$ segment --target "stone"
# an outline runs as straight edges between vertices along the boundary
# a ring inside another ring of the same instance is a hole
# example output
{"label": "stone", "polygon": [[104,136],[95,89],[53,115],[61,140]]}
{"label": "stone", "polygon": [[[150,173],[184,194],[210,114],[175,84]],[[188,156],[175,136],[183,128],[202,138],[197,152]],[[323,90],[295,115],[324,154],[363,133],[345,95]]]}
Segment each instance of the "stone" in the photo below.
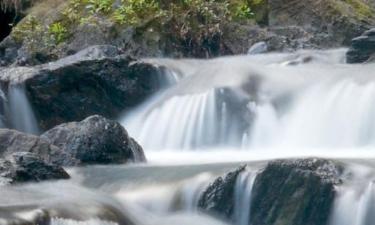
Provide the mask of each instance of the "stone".
{"label": "stone", "polygon": [[41,129],[46,130],[64,122],[77,121],[82,120],[91,115],[99,114],[109,118],[114,118],[143,102],[147,98],[164,86],[162,69],[151,64],[139,61],[131,57],[122,55],[117,55],[117,49],[112,46],[94,46],[66,58],[43,65],[31,67],[11,67],[0,70],[0,85],[5,93],[10,85],[17,85],[23,87]]}
{"label": "stone", "polygon": [[21,183],[30,182],[37,182],[49,180],[64,179],[69,179],[70,177],[66,171],[61,167],[54,165],[48,163],[42,160],[38,155],[28,152],[17,152],[9,155],[5,158],[0,159],[0,185]]}
{"label": "stone", "polygon": [[117,122],[95,115],[96,116],[91,116],[80,122],[72,122],[59,125],[41,135],[41,138],[58,147],[68,155],[69,155],[68,159],[74,159],[70,162],[66,160],[57,164],[65,166],[72,166],[94,164],[126,163],[131,162],[145,162],[145,157],[142,148],[138,145],[136,141],[130,137],[125,129]]}

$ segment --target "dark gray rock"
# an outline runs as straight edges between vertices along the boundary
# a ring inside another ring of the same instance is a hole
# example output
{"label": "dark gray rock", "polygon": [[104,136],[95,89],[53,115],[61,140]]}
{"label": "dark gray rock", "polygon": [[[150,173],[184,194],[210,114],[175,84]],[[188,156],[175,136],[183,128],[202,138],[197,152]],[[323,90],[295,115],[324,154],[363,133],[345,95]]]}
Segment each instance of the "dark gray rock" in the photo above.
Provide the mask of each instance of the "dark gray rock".
{"label": "dark gray rock", "polygon": [[65,172],[63,168],[47,163],[35,154],[28,152],[19,152],[8,155],[5,159],[0,159],[0,184],[11,184],[29,182],[37,182],[49,180],[64,179],[70,178],[70,176]]}
{"label": "dark gray rock", "polygon": [[69,162],[66,161],[59,163],[60,165],[71,166],[93,164],[126,163],[127,162],[140,162],[145,161],[145,157],[142,148],[137,144],[135,140],[130,137],[125,129],[118,123],[100,116],[92,116],[80,122],[73,122],[59,125],[44,133],[41,137],[64,151],[73,160]]}
{"label": "dark gray rock", "polygon": [[27,96],[33,109],[40,128],[46,130],[54,126],[65,122],[78,121],[95,114],[99,114],[109,118],[113,118],[140,103],[163,86],[161,69],[150,64],[141,62],[129,57],[117,55],[115,47],[111,46],[95,46],[74,55],[55,62],[33,67],[18,67],[6,68],[0,71],[0,83],[4,90],[11,83],[15,83],[23,86]]}
{"label": "dark gray rock", "polygon": [[[321,159],[302,159],[298,160],[279,160],[268,163],[265,168],[259,171],[253,186],[251,196],[250,220],[248,224],[267,225],[323,225],[328,224],[331,210],[333,206],[335,195],[335,185],[341,184],[340,176],[342,172],[342,167],[333,161]],[[202,194],[199,201],[199,207],[203,210],[230,220],[234,219],[234,189],[238,175],[245,169],[241,166],[239,169],[215,180]]]}
{"label": "dark gray rock", "polygon": [[198,206],[200,209],[215,215],[221,217],[228,219],[232,218],[234,210],[235,199],[234,194],[235,196],[235,184],[238,176],[243,170],[244,172],[245,167],[241,167],[236,170],[231,172],[230,172],[224,176],[218,178],[211,184],[208,187],[202,194],[199,199]]}
{"label": "dark gray rock", "polygon": [[340,176],[342,169],[332,161],[320,159],[305,159],[301,160],[280,160],[269,163],[266,167],[257,177],[253,187],[251,209],[250,224],[269,225],[323,225],[328,224],[331,210],[333,206],[335,195],[335,186],[341,183]]}
{"label": "dark gray rock", "polygon": [[5,158],[15,153],[20,152],[28,152],[32,153],[36,155],[46,162],[54,164],[65,160],[69,160],[68,157],[69,155],[66,154],[57,147],[42,139],[37,136],[32,135],[13,130],[5,129],[0,129],[0,157]]}
{"label": "dark gray rock", "polygon": [[351,46],[347,53],[347,62],[350,63],[358,63],[371,62],[375,54],[375,29],[370,29],[362,34],[362,35],[353,39],[352,38]]}

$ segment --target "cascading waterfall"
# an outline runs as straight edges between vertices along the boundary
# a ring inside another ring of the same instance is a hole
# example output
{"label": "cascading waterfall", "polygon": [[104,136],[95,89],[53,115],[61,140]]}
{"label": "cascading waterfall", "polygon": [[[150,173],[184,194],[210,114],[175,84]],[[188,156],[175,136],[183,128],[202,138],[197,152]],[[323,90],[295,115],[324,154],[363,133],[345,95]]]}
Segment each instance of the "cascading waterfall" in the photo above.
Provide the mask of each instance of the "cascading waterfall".
{"label": "cascading waterfall", "polygon": [[363,168],[357,166],[357,168],[351,168],[352,170],[351,178],[346,185],[338,188],[334,208],[332,213],[330,225],[371,225],[375,219],[375,184],[374,186],[375,179],[372,168]]}
{"label": "cascading waterfall", "polygon": [[6,113],[11,125],[11,128],[28,133],[37,134],[39,133],[38,125],[31,106],[27,98],[24,87],[19,85],[10,85],[8,89],[8,93],[9,103],[8,110]]}
{"label": "cascading waterfall", "polygon": [[[227,224],[203,213],[197,205],[203,192],[213,180],[240,165],[234,158],[238,156],[242,164],[248,159],[240,157],[250,152],[255,164],[256,156],[271,148],[284,154],[282,147],[289,148],[293,151],[302,151],[303,147],[334,149],[339,152],[343,148],[352,148],[357,151],[361,148],[375,146],[375,125],[373,121],[375,93],[374,65],[351,66],[343,64],[344,50],[320,51],[313,51],[291,54],[271,54],[222,58],[207,60],[181,60],[149,59],[155,64],[165,67],[164,89],[151,99],[121,120],[128,131],[144,148],[149,161],[147,165],[90,166],[71,169],[72,179],[68,181],[33,185],[0,190],[1,202],[10,207],[15,203],[22,206],[37,205],[55,207],[76,220],[64,218],[53,218],[52,225],[100,224],[113,225],[103,217],[97,218],[98,213],[114,210],[124,216],[130,216],[142,225],[220,225]],[[373,168],[362,172],[355,171],[353,176],[346,174],[352,181],[338,187],[330,225],[370,225],[375,219],[375,192]],[[4,125],[30,132],[37,132],[35,119],[23,88],[18,86],[12,86],[0,96],[4,103]],[[237,178],[234,189],[234,208],[233,221],[226,222],[236,225],[248,225],[251,220],[251,205],[253,188],[259,169],[246,168]],[[210,153],[210,158],[226,157],[228,162],[205,161],[200,164],[191,165],[190,159],[196,162],[203,158],[203,153]],[[159,150],[171,150],[187,160],[184,164],[175,166],[175,158],[166,156],[171,152]],[[168,158],[170,165],[153,164],[152,154]],[[92,193],[84,188],[98,190],[100,194]],[[63,201],[68,195],[73,202]],[[222,156],[219,151],[230,153]],[[191,157],[184,157],[191,153]]]}
{"label": "cascading waterfall", "polygon": [[247,170],[246,170],[239,174],[239,175],[236,182],[235,191],[235,200],[234,217],[234,221],[235,225],[249,225],[250,217],[251,202],[252,192],[253,187],[256,176],[256,172]]}
{"label": "cascading waterfall", "polygon": [[249,147],[259,145],[271,147],[279,146],[294,147],[328,147],[332,148],[373,146],[375,138],[375,124],[372,118],[375,112],[375,106],[372,104],[375,100],[375,82],[372,81],[362,84],[356,82],[351,79],[342,79],[344,80],[323,82],[305,90],[296,100],[287,112],[279,117],[275,108],[271,106],[267,105],[259,107],[256,120],[252,129]]}
{"label": "cascading waterfall", "polygon": [[0,89],[0,100],[1,104],[0,107],[1,105],[0,122],[0,128],[5,128],[6,126],[6,122],[5,111],[7,108],[7,98],[5,94],[1,88]]}
{"label": "cascading waterfall", "polygon": [[14,129],[28,133],[34,134],[38,134],[39,130],[35,116],[30,103],[27,98],[24,87],[22,85],[14,84],[9,84],[7,91],[0,90],[0,100],[1,104],[0,111],[0,128],[9,128]]}
{"label": "cascading waterfall", "polygon": [[[123,120],[130,133],[147,149],[168,149],[175,150],[188,149],[192,150],[225,148],[249,150],[263,148],[297,147],[320,148],[342,148],[367,147],[375,144],[375,124],[372,119],[375,109],[373,102],[375,101],[375,81],[371,76],[375,65],[362,65],[359,73],[357,66],[342,65],[342,51],[327,51],[327,54],[311,52],[311,61],[306,62],[293,55],[278,55],[246,56],[211,60],[203,63],[199,71],[199,63],[194,62],[196,72],[184,75],[177,83],[141,108],[136,116],[129,116]],[[307,57],[308,53],[304,52],[301,57]]]}
{"label": "cascading waterfall", "polygon": [[[132,135],[136,136],[138,141],[146,148],[159,149],[175,149],[173,150],[205,148],[212,146],[218,147],[232,144],[238,145],[238,130],[239,124],[232,120],[233,116],[228,111],[227,103],[220,97],[223,93],[222,89],[214,89],[206,92],[190,95],[174,96],[166,101],[161,103],[158,102],[136,118],[129,121],[125,121],[124,123]],[[139,129],[139,123],[144,124]]]}

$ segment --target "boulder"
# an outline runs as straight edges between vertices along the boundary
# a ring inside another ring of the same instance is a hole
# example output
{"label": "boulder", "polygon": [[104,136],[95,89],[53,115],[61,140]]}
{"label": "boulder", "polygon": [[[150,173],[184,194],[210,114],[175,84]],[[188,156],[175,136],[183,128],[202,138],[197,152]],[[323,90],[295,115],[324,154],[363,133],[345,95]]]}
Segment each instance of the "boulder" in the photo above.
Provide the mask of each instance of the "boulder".
{"label": "boulder", "polygon": [[121,113],[137,105],[163,86],[161,70],[153,65],[135,60],[133,58],[121,55],[117,55],[117,49],[112,46],[94,46],[76,54],[62,59],[55,62],[33,67],[13,67],[0,70],[0,85],[6,94],[9,85],[17,85],[23,87],[41,129],[46,130],[64,122],[77,121],[81,120],[91,115],[98,114],[111,118],[118,116]]}
{"label": "boulder", "polygon": [[35,154],[28,152],[16,152],[18,153],[13,153],[8,156],[4,158],[0,159],[0,185],[20,183],[29,182],[37,182],[49,180],[62,179],[66,179],[71,178],[63,168],[48,163],[43,160]]}
{"label": "boulder", "polygon": [[374,58],[375,54],[375,28],[374,28],[365,32],[360,36],[353,39],[351,45],[351,46],[347,53],[347,62],[350,63],[361,63],[373,61],[372,59]]}
{"label": "boulder", "polygon": [[70,156],[67,158],[76,159],[69,162],[66,161],[59,164],[66,166],[71,166],[93,164],[123,163],[130,162],[142,162],[146,160],[142,149],[135,140],[130,137],[125,129],[117,122],[95,115],[97,116],[92,116],[80,122],[65,123],[55,127],[41,135],[41,138],[58,147]]}
{"label": "boulder", "polygon": [[57,147],[51,144],[47,141],[42,139],[37,136],[32,135],[24,133],[14,130],[4,129],[0,129],[0,157],[5,158],[15,153],[20,152],[29,152],[34,154],[41,158],[43,161],[54,164],[65,160],[69,160],[68,157],[69,155],[66,154]]}
{"label": "boulder", "polygon": [[[265,168],[259,171],[256,177],[252,189],[250,207],[250,218],[247,224],[270,225],[321,225],[328,224],[331,210],[333,206],[335,195],[335,186],[341,184],[340,176],[342,172],[342,167],[333,161],[321,159],[300,159],[298,160],[279,160],[268,163]],[[203,193],[200,198],[198,207],[204,211],[218,215],[228,220],[234,220],[234,204],[235,206],[234,190],[238,175],[242,172],[244,167],[240,167],[239,169],[215,180]]]}
{"label": "boulder", "polygon": [[340,175],[343,169],[332,161],[321,159],[304,159],[302,160],[280,160],[269,163],[266,167],[257,177],[254,184],[252,195],[250,224],[269,225],[322,225],[328,224],[335,197],[335,185],[341,184]]}

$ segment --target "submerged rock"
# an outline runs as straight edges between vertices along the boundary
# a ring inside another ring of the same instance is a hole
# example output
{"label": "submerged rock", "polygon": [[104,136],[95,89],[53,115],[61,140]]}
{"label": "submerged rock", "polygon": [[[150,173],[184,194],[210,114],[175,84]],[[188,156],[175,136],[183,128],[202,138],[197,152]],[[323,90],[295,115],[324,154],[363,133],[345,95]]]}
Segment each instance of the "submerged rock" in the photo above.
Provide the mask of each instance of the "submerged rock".
{"label": "submerged rock", "polygon": [[117,122],[105,118],[101,116],[92,116],[80,122],[72,122],[59,125],[44,133],[41,137],[46,140],[62,149],[69,157],[72,161],[61,162],[60,165],[68,166],[92,164],[127,163],[125,162],[141,162],[146,160],[142,149],[135,140],[130,137],[125,129]]}
{"label": "submerged rock", "polygon": [[42,130],[46,130],[61,123],[73,121],[81,120],[91,115],[98,114],[111,118],[116,117],[125,110],[135,106],[160,89],[163,84],[159,68],[147,63],[140,62],[130,57],[116,55],[116,49],[112,46],[95,46],[74,55],[55,62],[34,67],[19,67],[7,68],[0,70],[0,83],[2,87],[6,87],[11,83],[23,86],[26,94],[34,111],[36,117]]}
{"label": "submerged rock", "polygon": [[71,178],[63,168],[48,163],[44,161],[39,157],[35,154],[28,152],[16,152],[18,153],[13,153],[5,158],[0,159],[0,185],[9,184],[21,183],[28,182],[38,182],[48,180],[62,179],[66,179]]}
{"label": "submerged rock", "polygon": [[[333,206],[335,195],[335,185],[341,184],[340,175],[342,171],[341,167],[334,162],[329,160],[319,159],[302,159],[300,160],[279,160],[268,163],[266,167],[258,173],[252,188],[250,207],[250,218],[248,224],[267,225],[321,225],[328,224],[330,213]],[[229,173],[223,178],[219,178],[212,183],[201,196],[199,202],[199,207],[203,210],[223,217],[229,220],[234,220],[234,189],[238,175],[243,171],[243,166],[235,171]]]}
{"label": "submerged rock", "polygon": [[360,36],[353,39],[349,50],[347,53],[347,62],[350,63],[361,63],[373,61],[373,60],[375,56],[375,28],[374,28],[365,32]]}

